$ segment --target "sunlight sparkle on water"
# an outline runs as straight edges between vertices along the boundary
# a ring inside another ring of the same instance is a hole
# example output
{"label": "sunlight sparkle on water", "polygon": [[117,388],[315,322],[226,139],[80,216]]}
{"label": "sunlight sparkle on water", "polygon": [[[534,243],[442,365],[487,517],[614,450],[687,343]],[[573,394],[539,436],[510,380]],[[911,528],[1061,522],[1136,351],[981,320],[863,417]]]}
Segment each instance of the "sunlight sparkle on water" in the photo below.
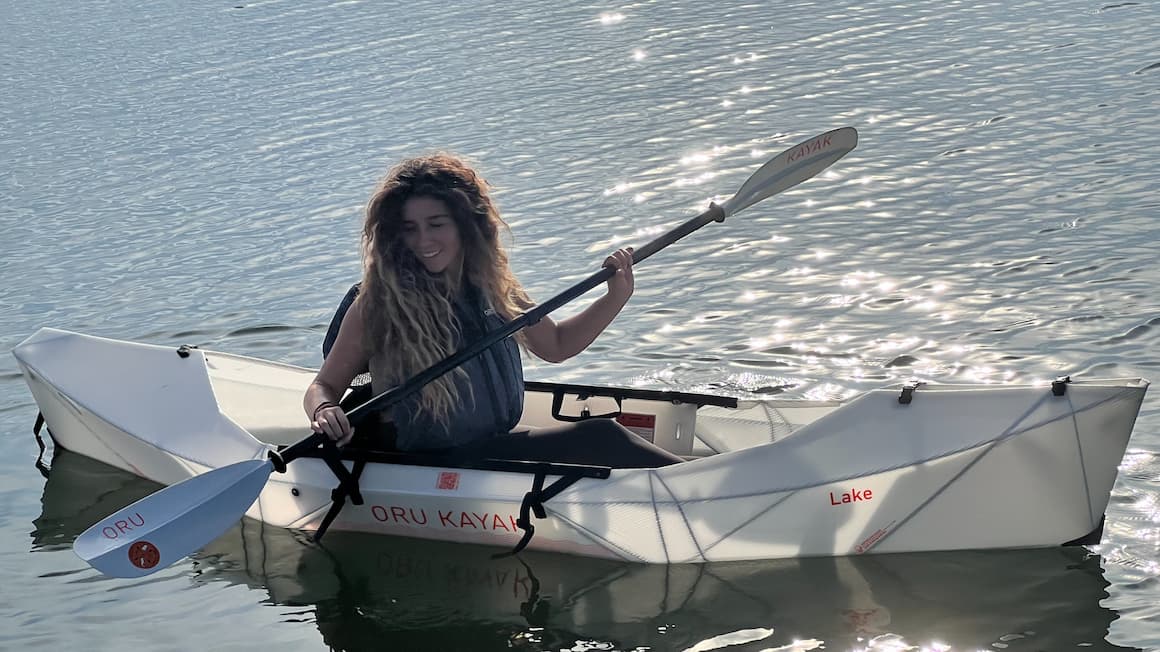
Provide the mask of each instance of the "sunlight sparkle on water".
{"label": "sunlight sparkle on water", "polygon": [[[872,280],[882,276],[880,272],[859,270],[849,274],[840,282],[842,286],[851,287],[859,287],[863,282]],[[878,284],[877,289],[886,292],[894,288],[896,284],[889,281],[883,281]]]}
{"label": "sunlight sparkle on water", "polygon": [[639,49],[635,49],[632,54],[632,58],[636,61],[640,61],[646,58],[647,54],[643,50]]}
{"label": "sunlight sparkle on water", "polygon": [[747,345],[750,350],[760,350],[775,344],[779,344],[785,342],[788,336],[784,333],[774,333],[764,337],[748,338]]}
{"label": "sunlight sparkle on water", "polygon": [[698,153],[684,156],[680,159],[680,164],[688,166],[698,164],[706,163],[710,161],[712,157],[706,153]]}
{"label": "sunlight sparkle on water", "polygon": [[660,234],[667,230],[667,227],[660,225],[639,228],[633,233],[633,237],[637,237],[641,238],[652,237]]}
{"label": "sunlight sparkle on water", "polygon": [[965,377],[975,382],[991,384],[998,382],[996,377],[997,373],[997,369],[988,366],[982,367],[965,368],[964,373]]}
{"label": "sunlight sparkle on water", "polygon": [[866,295],[862,294],[850,295],[843,295],[841,294],[830,297],[827,302],[829,306],[844,307],[852,305],[866,298]]}
{"label": "sunlight sparkle on water", "polygon": [[[706,172],[696,176],[677,179],[674,183],[677,187],[681,187],[697,185],[701,185],[717,176],[717,174],[713,172]],[[697,202],[698,206],[704,203],[702,202]]]}
{"label": "sunlight sparkle on water", "polygon": [[608,12],[600,15],[599,21],[603,25],[611,25],[620,23],[625,20],[625,15],[618,12]]}
{"label": "sunlight sparkle on water", "polygon": [[807,400],[826,401],[847,398],[854,394],[853,390],[831,383],[825,383],[812,387],[803,392],[803,398]]}
{"label": "sunlight sparkle on water", "polygon": [[913,349],[919,344],[919,338],[913,336],[897,340],[887,340],[879,342],[877,345],[879,351],[891,353],[903,349]]}

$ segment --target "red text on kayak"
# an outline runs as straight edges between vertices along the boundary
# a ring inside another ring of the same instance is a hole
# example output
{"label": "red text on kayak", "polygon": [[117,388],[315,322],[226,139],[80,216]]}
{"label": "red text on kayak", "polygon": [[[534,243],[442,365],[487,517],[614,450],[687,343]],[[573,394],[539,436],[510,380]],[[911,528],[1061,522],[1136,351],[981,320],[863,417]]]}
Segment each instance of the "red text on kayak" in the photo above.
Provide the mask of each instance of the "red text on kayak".
{"label": "red text on kayak", "polygon": [[896,521],[892,521],[885,526],[877,530],[864,540],[862,543],[855,547],[855,551],[858,555],[866,552],[872,547],[880,541],[894,524]]}
{"label": "red text on kayak", "polygon": [[853,489],[853,490],[841,493],[840,498],[835,496],[833,492],[829,494],[831,506],[835,506],[873,500],[873,497],[871,489]]}
{"label": "red text on kayak", "polygon": [[372,517],[379,522],[416,526],[440,527],[447,529],[472,529],[490,531],[518,531],[515,515],[484,512],[446,510],[435,510],[436,519],[429,519],[425,509],[406,507],[395,505],[386,506],[373,504],[370,509]]}

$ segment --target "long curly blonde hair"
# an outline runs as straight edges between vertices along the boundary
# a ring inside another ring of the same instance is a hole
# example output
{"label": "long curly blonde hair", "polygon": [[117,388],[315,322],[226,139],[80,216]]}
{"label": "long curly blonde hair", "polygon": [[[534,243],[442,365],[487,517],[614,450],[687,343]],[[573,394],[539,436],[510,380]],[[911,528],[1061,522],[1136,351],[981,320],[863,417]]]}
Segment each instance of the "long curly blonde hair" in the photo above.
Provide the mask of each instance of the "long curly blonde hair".
{"label": "long curly blonde hair", "polygon": [[[363,343],[369,357],[372,379],[386,387],[398,384],[454,353],[459,343],[460,326],[452,304],[468,283],[478,289],[499,315],[509,320],[534,305],[510,269],[508,256],[500,241],[501,230],[510,232],[491,198],[487,182],[462,159],[447,152],[407,159],[392,168],[377,186],[366,207],[362,241],[363,277],[358,299],[365,322]],[[402,209],[408,198],[425,197],[443,201],[458,230],[462,255],[442,273],[430,274],[403,241]],[[459,395],[451,373],[425,386],[420,395],[419,406],[444,424]],[[462,368],[452,372],[464,377]]]}

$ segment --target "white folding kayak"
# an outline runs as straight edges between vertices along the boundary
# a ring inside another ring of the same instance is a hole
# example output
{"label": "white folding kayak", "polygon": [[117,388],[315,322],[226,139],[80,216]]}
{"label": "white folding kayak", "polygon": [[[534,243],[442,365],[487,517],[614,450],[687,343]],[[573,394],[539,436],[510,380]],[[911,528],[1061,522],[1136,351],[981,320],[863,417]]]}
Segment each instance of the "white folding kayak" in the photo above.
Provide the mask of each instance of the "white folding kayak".
{"label": "white folding kayak", "polygon": [[[1106,506],[1148,383],[1141,379],[1061,379],[1041,385],[902,385],[873,390],[842,402],[786,400],[745,401],[703,394],[529,382],[522,428],[548,426],[567,416],[612,415],[641,436],[686,458],[685,462],[658,469],[621,469],[502,460],[448,466],[438,459],[386,451],[344,450],[344,468],[355,470],[362,504],[345,504],[334,471],[321,456],[301,456],[270,477],[246,515],[278,527],[316,531],[326,518],[331,529],[512,547],[523,541],[530,548],[647,563],[672,563],[941,550],[1035,547],[1097,542]],[[309,434],[300,402],[314,370],[207,350],[133,343],[44,328],[17,346],[14,353],[56,445],[167,485],[246,460],[260,460]]]}

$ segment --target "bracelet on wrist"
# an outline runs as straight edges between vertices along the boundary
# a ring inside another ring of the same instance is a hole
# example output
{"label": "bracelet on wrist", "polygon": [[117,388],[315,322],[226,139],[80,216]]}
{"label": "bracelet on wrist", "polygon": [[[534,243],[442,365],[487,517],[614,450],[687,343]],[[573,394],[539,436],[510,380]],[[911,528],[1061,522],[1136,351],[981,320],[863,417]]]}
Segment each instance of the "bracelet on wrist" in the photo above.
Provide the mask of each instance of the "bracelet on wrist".
{"label": "bracelet on wrist", "polygon": [[323,409],[329,407],[338,407],[337,404],[330,401],[324,401],[317,405],[312,414],[312,420],[317,421],[318,417],[318,413]]}

